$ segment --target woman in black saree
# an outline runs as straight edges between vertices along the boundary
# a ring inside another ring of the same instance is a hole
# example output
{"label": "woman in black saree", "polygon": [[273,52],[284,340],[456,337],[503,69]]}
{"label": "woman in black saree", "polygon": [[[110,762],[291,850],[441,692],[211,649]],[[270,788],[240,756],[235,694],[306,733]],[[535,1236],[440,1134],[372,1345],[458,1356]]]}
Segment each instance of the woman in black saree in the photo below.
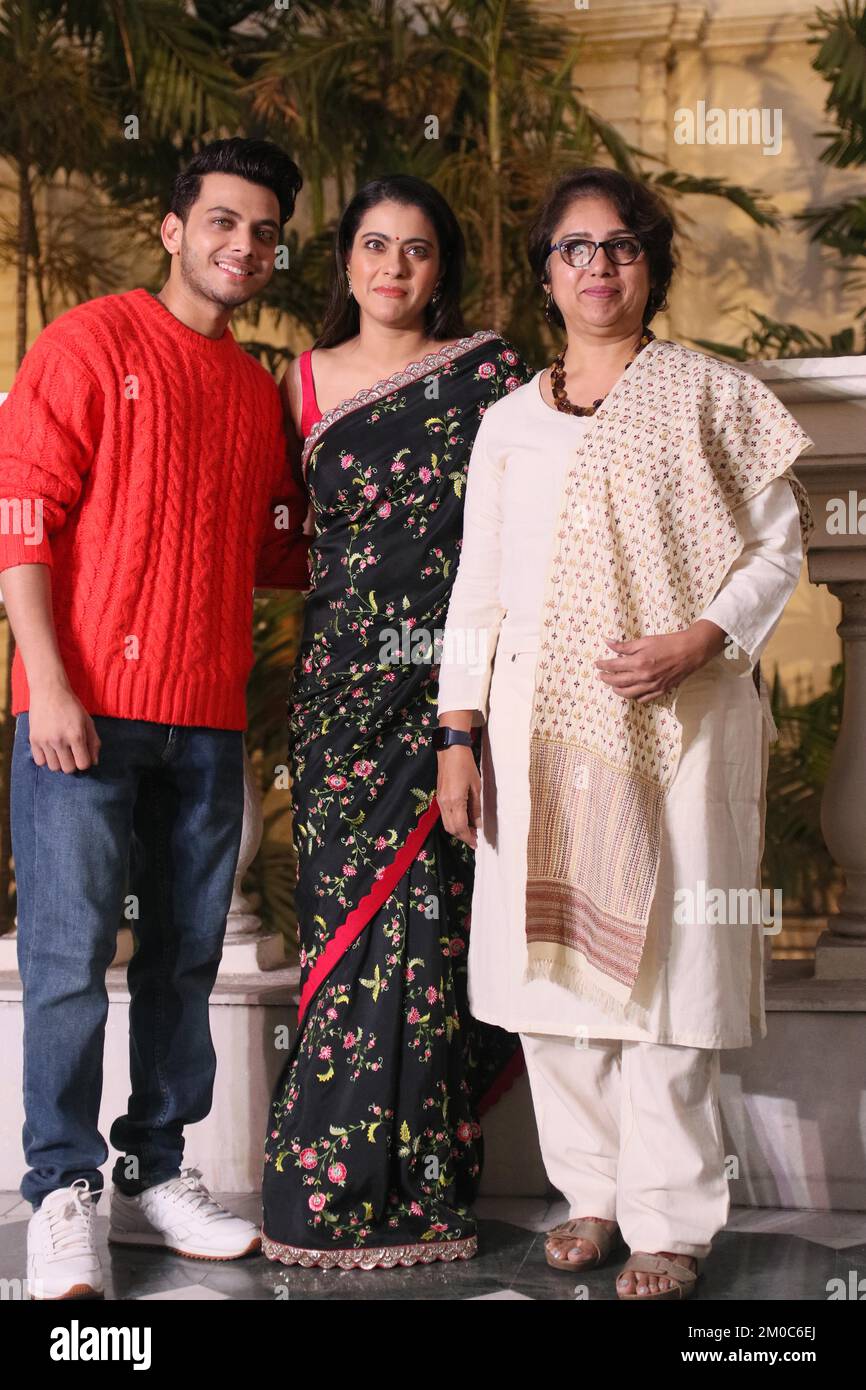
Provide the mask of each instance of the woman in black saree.
{"label": "woman in black saree", "polygon": [[[290,753],[298,876],[296,899],[301,945],[300,1029],[273,1098],[265,1154],[263,1252],[284,1264],[372,1268],[470,1257],[476,1250],[475,1224],[469,1209],[478,1188],[482,1151],[479,1113],[521,1067],[518,1039],[472,1019],[467,1006],[466,961],[473,868],[471,849],[443,831],[436,799],[437,635],[442,631],[459,554],[465,477],[474,436],[486,407],[531,376],[517,354],[492,330],[465,336],[459,306],[463,259],[463,238],[448,205],[429,184],[402,174],[367,184],[347,207],[338,231],[331,307],[313,359],[305,352],[288,378],[289,421],[303,440],[301,461],[315,516],[311,583],[291,692]],[[377,381],[380,367],[404,364]]]}

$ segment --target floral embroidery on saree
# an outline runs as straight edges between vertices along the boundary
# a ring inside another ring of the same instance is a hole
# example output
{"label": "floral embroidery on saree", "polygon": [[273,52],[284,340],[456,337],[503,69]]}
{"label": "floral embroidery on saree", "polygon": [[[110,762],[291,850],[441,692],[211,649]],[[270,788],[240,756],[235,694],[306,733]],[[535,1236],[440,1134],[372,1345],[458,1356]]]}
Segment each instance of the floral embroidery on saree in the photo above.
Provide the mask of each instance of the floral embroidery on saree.
{"label": "floral embroidery on saree", "polygon": [[[475,1224],[469,1210],[478,1186],[482,1155],[479,1107],[500,1085],[520,1049],[516,1037],[471,1019],[467,1003],[466,968],[473,867],[472,851],[442,830],[435,794],[437,767],[431,737],[438,723],[435,634],[442,632],[460,548],[465,480],[472,444],[484,409],[531,376],[513,349],[486,331],[452,345],[329,411],[313,428],[303,451],[318,533],[311,549],[312,583],[291,693],[290,741],[302,978],[300,1030],[274,1095],[264,1156],[264,1253],[282,1262],[361,1268],[469,1257],[475,1250]],[[388,634],[430,634],[428,659],[392,660]]]}

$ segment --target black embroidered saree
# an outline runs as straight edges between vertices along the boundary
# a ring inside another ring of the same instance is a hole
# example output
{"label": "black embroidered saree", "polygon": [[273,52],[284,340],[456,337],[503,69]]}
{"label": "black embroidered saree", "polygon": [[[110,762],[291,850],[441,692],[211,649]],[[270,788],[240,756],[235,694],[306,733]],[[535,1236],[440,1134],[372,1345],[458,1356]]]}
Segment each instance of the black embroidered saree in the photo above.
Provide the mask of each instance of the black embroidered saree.
{"label": "black embroidered saree", "polygon": [[373,1268],[474,1255],[475,1225],[469,1209],[478,1189],[482,1154],[479,1113],[521,1065],[518,1038],[473,1020],[467,1006],[466,966],[473,869],[472,850],[443,831],[436,799],[437,646],[459,557],[465,477],[477,426],[486,407],[531,376],[515,352],[493,332],[480,332],[424,359],[330,411],[314,425],[303,449],[318,534],[311,550],[313,578],[290,698],[290,744],[302,975],[299,1031],[271,1103],[264,1171],[264,1254],[288,1264]]}

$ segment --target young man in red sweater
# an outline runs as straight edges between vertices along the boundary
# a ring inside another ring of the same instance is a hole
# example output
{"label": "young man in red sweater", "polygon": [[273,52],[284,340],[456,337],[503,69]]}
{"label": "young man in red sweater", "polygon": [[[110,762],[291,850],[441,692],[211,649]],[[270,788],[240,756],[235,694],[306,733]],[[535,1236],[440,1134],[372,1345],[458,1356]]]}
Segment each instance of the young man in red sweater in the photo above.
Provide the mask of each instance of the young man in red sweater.
{"label": "young man in red sweater", "polygon": [[194,1170],[181,1171],[184,1127],[210,1110],[215,1064],[207,1007],[219,963],[241,836],[246,682],[251,666],[253,585],[309,588],[302,489],[288,468],[277,387],[261,366],[238,346],[228,327],[234,309],[262,291],[271,278],[282,225],[291,215],[302,178],[287,154],[268,142],[231,139],[207,146],[177,179],[160,235],[171,260],[169,279],[156,297],[141,289],[88,302],[53,321],[28,352],[0,416],[0,584],[17,645],[13,674],[13,714],[17,716],[12,776],[13,847],[18,887],[18,952],[24,988],[26,1197],[35,1206],[27,1240],[30,1294],[55,1299],[103,1292],[92,1220],[108,1150],[98,1128],[107,997],[105,980],[130,883],[131,849],[138,851],[136,950],[129,967],[131,1091],[127,1114],[115,1121],[109,1137],[121,1155],[113,1172],[110,1241],[167,1248],[197,1258],[232,1259],[258,1248],[258,1229],[215,1204]]}

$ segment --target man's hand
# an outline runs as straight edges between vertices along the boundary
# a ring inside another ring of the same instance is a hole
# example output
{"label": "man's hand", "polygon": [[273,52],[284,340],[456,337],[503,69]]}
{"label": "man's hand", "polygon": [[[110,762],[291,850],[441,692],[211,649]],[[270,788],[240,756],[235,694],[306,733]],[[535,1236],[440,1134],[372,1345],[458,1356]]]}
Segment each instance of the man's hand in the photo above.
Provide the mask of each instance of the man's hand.
{"label": "man's hand", "polygon": [[50,568],[46,563],[24,563],[4,569],[0,575],[7,616],[23,662],[30,692],[29,720],[31,748],[35,764],[68,773],[86,769],[98,761],[100,742],[91,718],[72,691],[59,651],[53,617]]}
{"label": "man's hand", "polygon": [[477,829],[481,812],[481,800],[480,795],[481,781],[471,746],[454,745],[437,753],[438,763],[438,780],[436,796],[440,808],[443,826],[446,831],[468,845],[474,850],[477,845]]}
{"label": "man's hand", "polygon": [[50,770],[68,773],[85,770],[98,763],[100,741],[92,719],[68,685],[55,683],[45,687],[31,689],[29,715],[30,743],[34,761],[38,766],[47,766]]}
{"label": "man's hand", "polygon": [[617,657],[595,661],[595,665],[602,680],[618,695],[644,703],[664,694],[719,653],[724,648],[726,633],[717,624],[701,618],[689,628],[679,632],[643,637],[625,642],[606,639],[608,646],[618,653]]}

